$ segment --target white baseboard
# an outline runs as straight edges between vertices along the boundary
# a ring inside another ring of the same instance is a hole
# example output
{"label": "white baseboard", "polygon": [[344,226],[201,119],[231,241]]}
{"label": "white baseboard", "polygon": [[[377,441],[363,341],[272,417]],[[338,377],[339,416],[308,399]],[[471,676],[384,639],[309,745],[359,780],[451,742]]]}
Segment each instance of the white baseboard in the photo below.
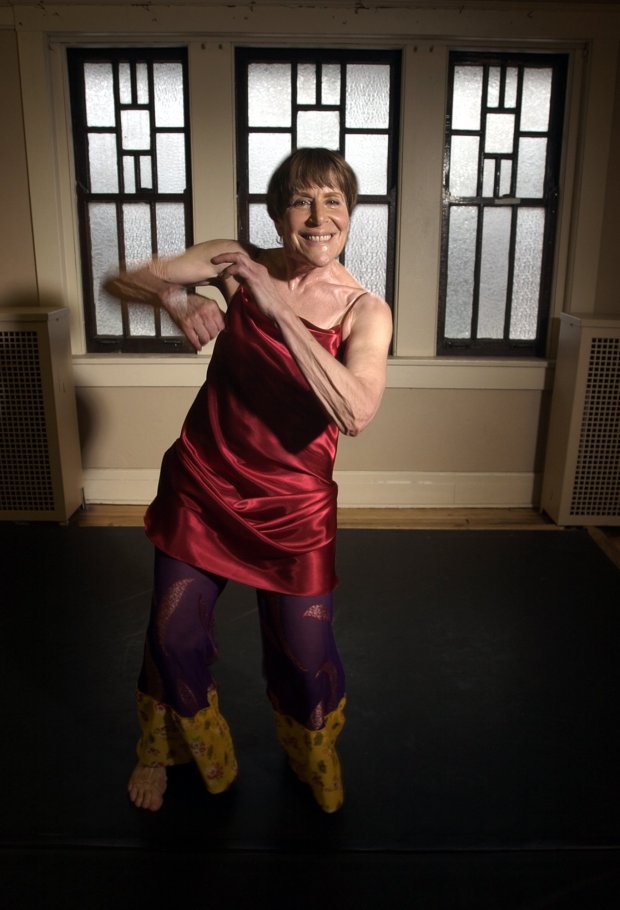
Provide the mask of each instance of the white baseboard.
{"label": "white baseboard", "polygon": [[471,507],[532,507],[536,501],[537,475],[531,474],[388,472],[352,472],[336,472],[335,478],[339,485],[339,504],[341,508],[381,507],[426,508]]}
{"label": "white baseboard", "polygon": [[111,504],[147,504],[151,502],[156,492],[159,473],[158,469],[83,469],[84,496],[86,503]]}
{"label": "white baseboard", "polygon": [[[532,473],[454,473],[337,471],[334,476],[339,488],[339,506],[343,508],[394,507],[411,508],[486,507],[509,508],[526,508],[536,505],[539,476]],[[125,504],[148,504],[155,495],[159,473],[157,469],[85,469],[84,474],[84,494],[86,503]]]}

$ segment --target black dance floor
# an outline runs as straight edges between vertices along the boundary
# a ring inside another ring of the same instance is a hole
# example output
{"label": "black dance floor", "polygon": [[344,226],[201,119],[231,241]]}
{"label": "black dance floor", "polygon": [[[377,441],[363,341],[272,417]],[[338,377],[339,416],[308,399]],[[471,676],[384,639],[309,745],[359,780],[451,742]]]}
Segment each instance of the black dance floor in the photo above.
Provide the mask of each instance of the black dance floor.
{"label": "black dance floor", "polygon": [[220,704],[232,727],[240,766],[240,779],[227,795],[208,797],[191,767],[173,769],[164,809],[155,815],[134,810],[124,794],[136,737],[133,697],[150,597],[152,549],[140,529],[0,524],[2,575],[1,640],[3,707],[0,899],[4,907],[114,908],[224,903],[232,907],[394,907],[511,910],[515,908],[617,908],[620,889],[620,574],[583,531],[450,532],[342,530],[339,535],[336,633],[347,671],[349,705],[340,747],[347,799],[341,813],[326,817],[288,771],[278,747],[261,676],[259,638],[253,591],[231,583],[218,606]]}

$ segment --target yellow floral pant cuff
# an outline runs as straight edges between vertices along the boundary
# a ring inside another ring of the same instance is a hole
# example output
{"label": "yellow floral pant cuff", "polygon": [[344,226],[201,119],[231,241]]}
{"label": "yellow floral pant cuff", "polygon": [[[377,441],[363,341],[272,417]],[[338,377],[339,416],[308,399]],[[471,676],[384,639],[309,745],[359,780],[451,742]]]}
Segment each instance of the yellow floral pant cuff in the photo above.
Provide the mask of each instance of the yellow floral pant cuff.
{"label": "yellow floral pant cuff", "polygon": [[183,717],[166,705],[141,692],[137,693],[138,713],[142,734],[137,747],[138,761],[147,766],[170,766],[195,761],[210,793],[220,793],[226,790],[236,778],[238,768],[229,727],[219,710],[218,696],[215,690],[208,692],[208,706],[191,717]]}
{"label": "yellow floral pant cuff", "polygon": [[321,808],[328,813],[336,812],[343,804],[343,790],[340,763],[335,747],[336,740],[344,725],[344,710],[347,698],[342,698],[336,710],[326,715],[324,726],[318,730],[310,730],[289,716],[275,712],[275,720],[278,739],[288,757],[290,766],[299,779],[310,786],[314,797]]}

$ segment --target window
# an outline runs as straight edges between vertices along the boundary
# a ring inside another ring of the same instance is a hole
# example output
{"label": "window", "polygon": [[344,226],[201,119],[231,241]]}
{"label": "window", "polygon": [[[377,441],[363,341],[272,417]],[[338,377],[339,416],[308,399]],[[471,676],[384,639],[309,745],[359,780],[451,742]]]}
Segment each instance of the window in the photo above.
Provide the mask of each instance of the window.
{"label": "window", "polygon": [[455,53],[451,55],[444,170],[442,264],[438,354],[544,356],[545,350],[553,263],[566,66],[566,56]]}
{"label": "window", "polygon": [[353,215],[348,244],[342,260],[364,287],[393,302],[400,66],[400,52],[386,51],[244,49],[237,50],[237,93],[239,200],[239,238],[262,247],[277,246],[277,236],[265,206],[268,180],[279,163],[296,147],[321,146],[341,152],[356,172],[359,184],[359,202]]}
{"label": "window", "polygon": [[182,250],[192,243],[192,229],[186,51],[180,48],[111,50],[93,49],[69,49],[68,55],[74,142],[77,198],[81,249],[83,290],[88,352],[153,352],[186,351],[190,349],[166,313],[147,305],[121,303],[101,289],[101,281],[107,273],[157,255],[168,255]]}

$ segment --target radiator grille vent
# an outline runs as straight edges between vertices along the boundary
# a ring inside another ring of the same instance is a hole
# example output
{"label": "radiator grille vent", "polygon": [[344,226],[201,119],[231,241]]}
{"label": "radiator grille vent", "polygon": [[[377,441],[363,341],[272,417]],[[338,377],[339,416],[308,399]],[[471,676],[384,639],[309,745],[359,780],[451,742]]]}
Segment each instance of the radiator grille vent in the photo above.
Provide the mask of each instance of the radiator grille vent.
{"label": "radiator grille vent", "polygon": [[50,467],[45,411],[44,391],[42,387],[38,335],[37,331],[0,331],[0,510],[48,511],[55,509],[54,490]]}
{"label": "radiator grille vent", "polygon": [[593,337],[591,343],[581,427],[571,504],[571,514],[576,515],[620,516],[620,337]]}

